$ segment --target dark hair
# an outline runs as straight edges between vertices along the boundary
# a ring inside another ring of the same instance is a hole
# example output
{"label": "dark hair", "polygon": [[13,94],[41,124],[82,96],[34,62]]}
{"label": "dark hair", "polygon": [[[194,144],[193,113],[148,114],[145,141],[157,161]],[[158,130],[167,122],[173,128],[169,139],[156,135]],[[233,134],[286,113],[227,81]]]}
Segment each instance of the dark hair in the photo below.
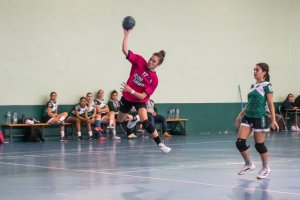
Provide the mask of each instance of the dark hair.
{"label": "dark hair", "polygon": [[289,93],[284,101],[285,102],[289,101],[289,96],[293,96],[293,94],[291,93]]}
{"label": "dark hair", "polygon": [[79,102],[81,102],[84,98],[86,101],[86,97],[81,97]]}
{"label": "dark hair", "polygon": [[97,93],[98,95],[100,91],[104,91],[103,92],[105,91],[103,89],[99,89]]}
{"label": "dark hair", "polygon": [[165,55],[165,51],[163,50],[161,50],[161,51],[153,53],[153,55],[158,57],[159,59],[159,65],[163,63]]}
{"label": "dark hair", "polygon": [[50,98],[53,94],[58,94],[55,92],[51,92],[50,94]]}
{"label": "dark hair", "polygon": [[270,81],[269,68],[268,64],[264,63],[257,63],[256,65],[260,67],[264,73],[265,71],[266,73],[264,77],[266,82],[267,80],[269,82]]}
{"label": "dark hair", "polygon": [[86,98],[90,93],[92,96],[92,93],[90,92],[89,91],[86,95]]}
{"label": "dark hair", "polygon": [[115,90],[113,90],[110,95],[110,99],[112,99],[113,94],[117,94],[119,93]]}

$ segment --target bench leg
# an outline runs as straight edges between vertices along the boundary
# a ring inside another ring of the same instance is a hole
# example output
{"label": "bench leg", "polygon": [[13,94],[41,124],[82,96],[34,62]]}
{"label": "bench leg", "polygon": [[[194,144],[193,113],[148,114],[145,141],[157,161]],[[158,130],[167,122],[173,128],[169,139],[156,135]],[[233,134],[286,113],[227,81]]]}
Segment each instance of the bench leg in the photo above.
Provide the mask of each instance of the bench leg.
{"label": "bench leg", "polygon": [[10,125],[10,143],[12,143],[12,127]]}

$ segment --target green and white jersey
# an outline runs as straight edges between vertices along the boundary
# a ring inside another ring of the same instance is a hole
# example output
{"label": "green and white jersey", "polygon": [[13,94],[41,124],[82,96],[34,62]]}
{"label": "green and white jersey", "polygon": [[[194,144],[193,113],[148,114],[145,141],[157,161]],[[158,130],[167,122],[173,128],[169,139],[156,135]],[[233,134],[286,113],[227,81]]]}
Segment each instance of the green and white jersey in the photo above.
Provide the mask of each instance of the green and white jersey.
{"label": "green and white jersey", "polygon": [[79,116],[84,117],[85,117],[85,112],[87,111],[88,107],[86,104],[84,107],[79,106],[81,105],[79,104],[78,104],[75,106],[74,107],[72,111],[70,116],[76,116],[76,111],[78,112]]}
{"label": "green and white jersey", "polygon": [[88,115],[89,117],[93,115],[94,113],[95,108],[96,106],[93,100],[92,102],[88,104],[87,102],[88,109],[87,112],[88,110]]}
{"label": "green and white jersey", "polygon": [[58,103],[57,102],[49,101],[48,101],[45,107],[45,109],[44,116],[48,116],[48,108],[52,109],[51,110],[52,115],[53,114],[57,113],[58,105]]}
{"label": "green and white jersey", "polygon": [[273,91],[271,83],[269,82],[263,81],[265,82],[256,83],[252,85],[249,93],[248,94],[248,103],[246,107],[245,117],[246,116],[250,118],[260,118],[265,116],[266,114],[266,108],[265,108],[267,101],[267,94],[273,93]]}

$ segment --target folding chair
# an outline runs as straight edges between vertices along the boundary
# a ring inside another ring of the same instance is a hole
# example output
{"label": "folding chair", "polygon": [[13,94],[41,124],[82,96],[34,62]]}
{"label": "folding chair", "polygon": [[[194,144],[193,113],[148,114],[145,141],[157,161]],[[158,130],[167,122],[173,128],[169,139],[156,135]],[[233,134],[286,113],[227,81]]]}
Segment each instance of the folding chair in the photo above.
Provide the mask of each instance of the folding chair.
{"label": "folding chair", "polygon": [[286,122],[287,118],[286,119],[282,113],[282,105],[279,105],[278,108],[278,113],[281,115],[284,126],[284,130],[287,131],[287,124],[286,126],[287,122],[286,124],[287,120]]}

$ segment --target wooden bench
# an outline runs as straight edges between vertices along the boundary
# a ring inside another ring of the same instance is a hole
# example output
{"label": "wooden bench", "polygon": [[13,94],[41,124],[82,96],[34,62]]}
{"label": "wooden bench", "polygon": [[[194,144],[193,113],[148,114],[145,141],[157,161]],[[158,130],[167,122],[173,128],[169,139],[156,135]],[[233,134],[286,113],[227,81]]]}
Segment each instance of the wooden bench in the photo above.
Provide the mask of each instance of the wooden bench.
{"label": "wooden bench", "polygon": [[[13,134],[12,129],[18,127],[26,127],[35,126],[42,127],[42,133],[43,135],[44,127],[47,126],[55,126],[56,124],[41,123],[31,124],[18,123],[16,124],[2,124],[3,129],[4,133],[4,137],[5,135],[5,128],[9,128],[10,130],[10,142],[12,142],[12,136]],[[65,126],[73,125],[71,123],[64,123]]]}
{"label": "wooden bench", "polygon": [[186,123],[188,120],[189,119],[181,118],[170,118],[166,119],[166,122],[169,123],[183,123],[183,127],[182,134],[186,134]]}

